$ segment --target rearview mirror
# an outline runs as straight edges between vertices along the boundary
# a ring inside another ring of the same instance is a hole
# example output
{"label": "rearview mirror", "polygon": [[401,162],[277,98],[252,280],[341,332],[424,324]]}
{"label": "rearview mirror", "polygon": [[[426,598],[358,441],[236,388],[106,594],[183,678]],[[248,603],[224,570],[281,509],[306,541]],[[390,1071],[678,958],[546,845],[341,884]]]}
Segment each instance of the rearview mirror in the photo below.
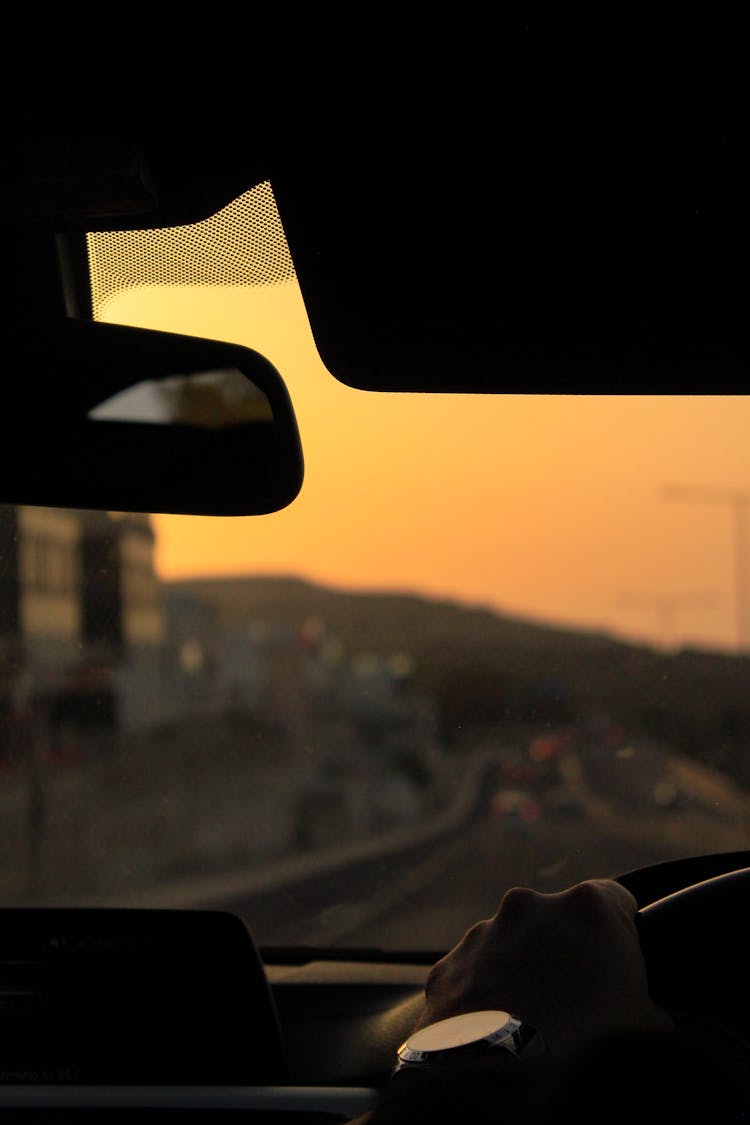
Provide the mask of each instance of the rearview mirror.
{"label": "rearview mirror", "polygon": [[0,501],[7,503],[120,511],[220,515],[248,515],[272,512],[287,506],[299,492],[303,477],[303,459],[293,409],[281,377],[269,362],[249,348],[205,339],[87,321],[64,319],[42,325],[33,321],[19,329],[17,370],[3,379],[0,454]]}

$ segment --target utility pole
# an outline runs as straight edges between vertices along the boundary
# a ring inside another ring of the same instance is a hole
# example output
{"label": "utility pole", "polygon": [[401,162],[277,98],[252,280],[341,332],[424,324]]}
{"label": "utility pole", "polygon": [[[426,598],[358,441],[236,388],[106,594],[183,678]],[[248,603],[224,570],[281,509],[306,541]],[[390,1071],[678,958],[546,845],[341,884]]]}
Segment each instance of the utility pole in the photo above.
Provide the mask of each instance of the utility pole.
{"label": "utility pole", "polygon": [[659,616],[664,647],[669,647],[674,643],[677,612],[684,607],[695,606],[708,606],[716,603],[717,599],[715,594],[708,592],[687,593],[680,595],[662,595],[645,592],[622,592],[617,601],[618,605],[627,608],[654,610]]}
{"label": "utility pole", "polygon": [[748,516],[750,512],[750,491],[732,488],[670,484],[665,487],[664,495],[666,500],[728,505],[733,513],[735,564],[735,596],[737,639],[739,652],[750,650],[750,566],[748,526]]}

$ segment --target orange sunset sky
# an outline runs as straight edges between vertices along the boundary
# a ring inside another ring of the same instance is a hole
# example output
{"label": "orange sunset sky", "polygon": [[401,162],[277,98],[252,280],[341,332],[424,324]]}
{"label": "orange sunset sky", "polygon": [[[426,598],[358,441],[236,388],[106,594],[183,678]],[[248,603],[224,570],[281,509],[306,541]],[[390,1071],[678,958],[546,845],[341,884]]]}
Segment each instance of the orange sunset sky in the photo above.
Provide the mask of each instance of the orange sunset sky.
{"label": "orange sunset sky", "polygon": [[317,355],[296,281],[259,288],[142,288],[114,298],[106,307],[106,320],[227,340],[255,348],[271,360],[285,380],[297,414],[307,470],[301,494],[288,509],[272,515],[242,518],[156,516],[158,569],[165,579],[209,574],[282,573],[347,588],[413,591],[494,607],[516,615],[597,629],[662,645],[737,646],[736,549],[732,508],[727,504],[666,501],[663,487],[670,482],[750,491],[750,397],[502,396],[436,396],[376,394],[351,390],[331,377]]}

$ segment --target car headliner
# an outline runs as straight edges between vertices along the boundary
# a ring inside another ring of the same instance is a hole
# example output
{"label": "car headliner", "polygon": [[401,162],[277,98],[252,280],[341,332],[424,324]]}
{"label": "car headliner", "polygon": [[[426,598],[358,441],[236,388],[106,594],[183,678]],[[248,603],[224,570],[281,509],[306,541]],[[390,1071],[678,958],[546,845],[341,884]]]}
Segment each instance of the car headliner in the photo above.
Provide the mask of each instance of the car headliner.
{"label": "car headliner", "polygon": [[83,107],[56,130],[48,109],[18,120],[17,142],[6,149],[21,212],[28,271],[40,276],[27,247],[33,232],[65,232],[73,259],[85,262],[84,230],[170,226],[205,218],[257,183],[271,181],[319,353],[332,375],[352,386],[375,390],[537,393],[722,393],[741,390],[748,366],[741,277],[747,255],[746,171],[733,120],[732,91],[676,81],[672,95],[651,99],[641,71],[637,96],[614,75],[609,87],[556,82],[553,70],[529,56],[529,34],[554,34],[536,19],[503,39],[506,56],[516,50],[515,69],[469,81],[471,56],[462,56],[463,70],[442,71],[438,61],[389,69],[387,85],[354,53],[321,77],[328,55],[314,59],[318,81],[305,84],[309,70],[296,70],[290,104],[269,100],[250,118],[244,101],[233,109],[231,77],[220,93],[203,86],[195,101],[211,128],[198,128],[190,106],[129,91],[122,101]]}

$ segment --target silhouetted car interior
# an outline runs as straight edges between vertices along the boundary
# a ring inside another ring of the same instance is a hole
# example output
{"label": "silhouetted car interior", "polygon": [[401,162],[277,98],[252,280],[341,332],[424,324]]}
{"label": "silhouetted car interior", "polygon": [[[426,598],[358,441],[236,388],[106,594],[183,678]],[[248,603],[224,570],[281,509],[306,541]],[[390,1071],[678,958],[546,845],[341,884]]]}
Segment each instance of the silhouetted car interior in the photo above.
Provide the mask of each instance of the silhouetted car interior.
{"label": "silhouetted car interior", "polygon": [[81,1111],[245,1112],[248,1121],[346,1122],[373,1104],[412,1025],[430,966],[514,884],[554,891],[591,876],[618,877],[635,895],[652,996],[671,1012],[747,1044],[750,865],[750,464],[747,453],[746,171],[735,135],[712,117],[620,106],[603,128],[597,105],[571,115],[564,98],[493,113],[448,87],[405,103],[398,86],[335,114],[318,90],[253,130],[233,120],[207,130],[164,107],[44,129],[31,115],[6,146],[12,198],[4,224],[10,259],[0,507],[0,827],[4,857],[0,903],[0,1111],[77,1120]]}

